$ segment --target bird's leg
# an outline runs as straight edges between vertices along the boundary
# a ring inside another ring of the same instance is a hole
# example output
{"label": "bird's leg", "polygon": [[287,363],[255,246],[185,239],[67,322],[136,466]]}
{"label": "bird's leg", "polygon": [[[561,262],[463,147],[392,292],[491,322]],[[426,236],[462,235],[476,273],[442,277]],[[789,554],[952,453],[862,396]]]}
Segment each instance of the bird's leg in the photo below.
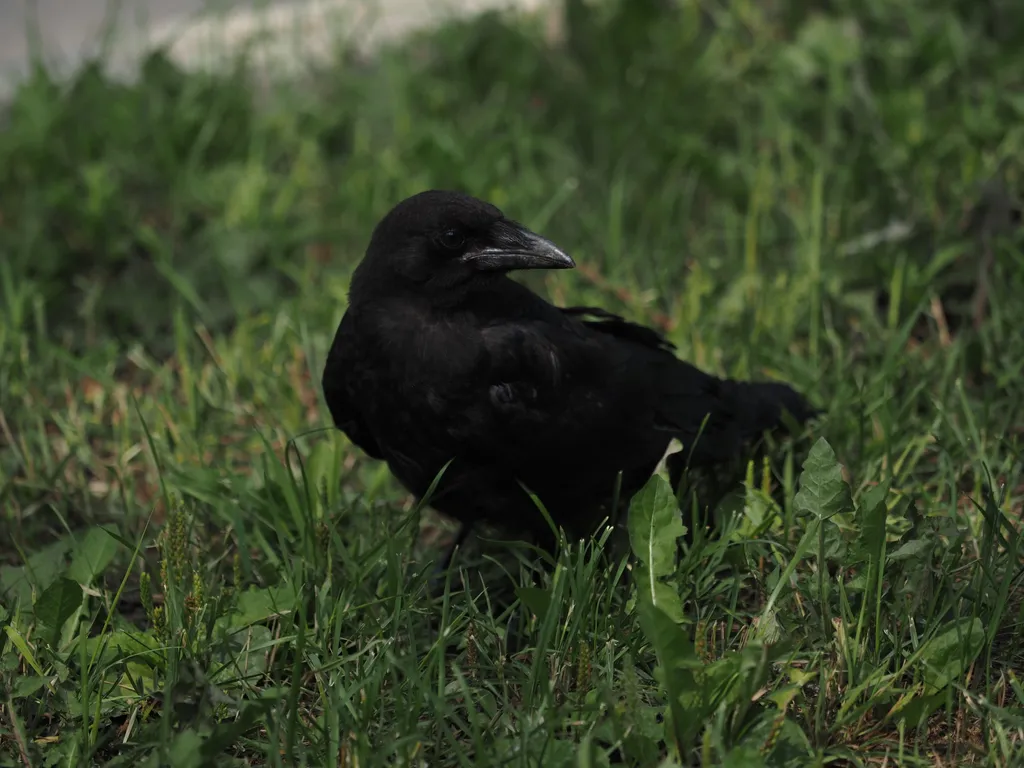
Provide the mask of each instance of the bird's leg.
{"label": "bird's leg", "polygon": [[452,543],[444,552],[435,565],[429,584],[429,591],[432,596],[437,597],[443,592],[446,572],[449,568],[453,559],[456,549],[463,545],[472,530],[472,523],[461,523],[459,531]]}

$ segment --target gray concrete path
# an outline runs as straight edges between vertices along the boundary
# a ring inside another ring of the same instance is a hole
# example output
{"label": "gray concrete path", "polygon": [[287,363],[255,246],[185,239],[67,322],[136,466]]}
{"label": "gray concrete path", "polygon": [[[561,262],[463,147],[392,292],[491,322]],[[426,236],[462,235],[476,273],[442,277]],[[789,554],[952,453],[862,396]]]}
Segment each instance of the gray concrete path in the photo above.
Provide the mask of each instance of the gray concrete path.
{"label": "gray concrete path", "polygon": [[469,14],[496,8],[535,10],[548,4],[548,0],[215,0],[0,0],[0,96],[9,92],[15,81],[24,74],[34,35],[46,61],[57,71],[70,72],[85,58],[103,49],[104,30],[111,30],[107,59],[114,74],[130,76],[141,55],[155,44],[169,44],[172,57],[185,67],[213,66],[231,58],[247,43],[256,46],[255,64],[281,70],[328,56],[340,36],[367,47],[457,14]]}

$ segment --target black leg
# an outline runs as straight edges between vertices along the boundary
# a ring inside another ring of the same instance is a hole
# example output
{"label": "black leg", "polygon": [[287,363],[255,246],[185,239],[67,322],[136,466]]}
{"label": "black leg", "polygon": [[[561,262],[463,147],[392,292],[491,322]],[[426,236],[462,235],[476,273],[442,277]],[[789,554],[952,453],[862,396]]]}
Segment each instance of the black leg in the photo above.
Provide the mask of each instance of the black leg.
{"label": "black leg", "polygon": [[460,525],[460,530],[452,543],[441,556],[435,566],[428,587],[430,595],[436,597],[443,593],[446,572],[449,568],[453,559],[455,551],[464,544],[472,529],[472,523],[465,523]]}

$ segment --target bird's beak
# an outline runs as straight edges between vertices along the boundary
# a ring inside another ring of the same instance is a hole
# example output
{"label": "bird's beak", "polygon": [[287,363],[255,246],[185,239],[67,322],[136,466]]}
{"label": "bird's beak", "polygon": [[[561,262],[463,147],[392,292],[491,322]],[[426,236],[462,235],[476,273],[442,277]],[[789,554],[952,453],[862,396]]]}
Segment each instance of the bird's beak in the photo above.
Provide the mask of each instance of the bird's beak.
{"label": "bird's beak", "polygon": [[464,262],[484,271],[503,271],[533,269],[566,269],[575,267],[574,260],[552,242],[517,223],[505,220],[499,223],[491,233],[491,243],[483,248],[468,251],[462,258]]}

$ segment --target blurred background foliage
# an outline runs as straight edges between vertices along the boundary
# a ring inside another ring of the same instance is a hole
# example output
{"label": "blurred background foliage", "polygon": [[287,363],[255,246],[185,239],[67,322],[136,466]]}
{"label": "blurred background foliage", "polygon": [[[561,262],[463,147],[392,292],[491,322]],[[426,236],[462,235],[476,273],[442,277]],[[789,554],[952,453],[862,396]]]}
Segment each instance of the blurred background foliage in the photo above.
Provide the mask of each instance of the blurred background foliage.
{"label": "blurred background foliage", "polygon": [[[0,135],[0,242],[7,270],[37,287],[30,323],[59,335],[73,347],[107,335],[164,347],[174,305],[185,306],[212,329],[228,328],[236,315],[271,307],[323,267],[346,267],[358,258],[373,221],[396,199],[426,186],[454,186],[485,196],[577,250],[589,267],[624,285],[658,286],[660,303],[667,304],[687,280],[707,282],[708,298],[732,307],[747,304],[770,275],[821,269],[824,289],[840,305],[873,300],[898,277],[907,307],[945,280],[959,297],[973,296],[979,260],[963,256],[976,233],[964,224],[975,219],[994,232],[989,209],[1014,222],[1024,130],[1024,6],[1010,2],[953,0],[699,3],[664,0],[566,1],[554,14],[526,18],[490,13],[416,36],[368,61],[342,52],[332,66],[310,74],[310,87],[255,100],[244,71],[187,76],[158,51],[145,62],[138,83],[114,83],[95,62],[64,84],[40,68],[17,90]],[[817,256],[805,252],[809,232],[825,244]],[[1021,288],[1017,263],[1007,279]]]}

